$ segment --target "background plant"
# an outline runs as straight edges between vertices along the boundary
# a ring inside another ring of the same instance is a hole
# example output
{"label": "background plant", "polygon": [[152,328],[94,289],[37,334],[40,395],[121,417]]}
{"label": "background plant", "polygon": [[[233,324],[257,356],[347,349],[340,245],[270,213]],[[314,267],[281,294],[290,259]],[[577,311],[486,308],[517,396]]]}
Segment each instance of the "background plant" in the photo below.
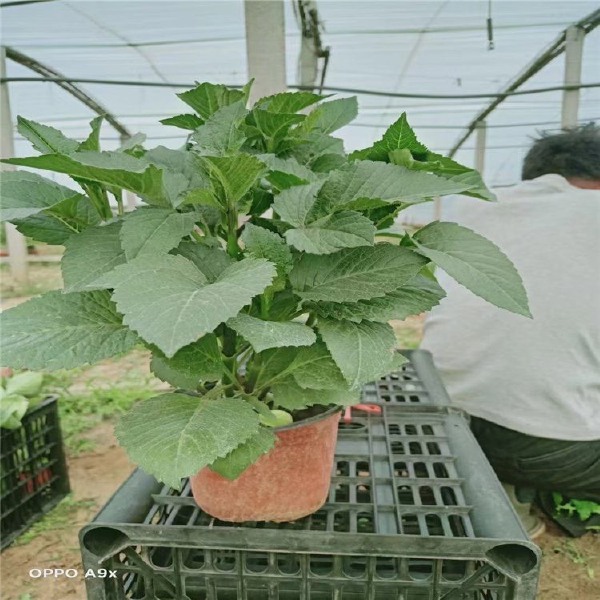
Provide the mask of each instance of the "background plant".
{"label": "background plant", "polygon": [[[194,111],[161,122],[190,131],[183,149],[143,148],[143,137],[136,136],[115,152],[99,150],[100,119],[92,120],[90,137],[79,143],[54,129],[19,117],[18,128],[41,155],[5,161],[11,164],[68,174],[81,188],[71,189],[27,171],[2,174],[2,215],[33,239],[66,246],[62,264],[64,290],[48,293],[2,314],[4,365],[50,370],[76,367],[122,353],[141,343],[152,351],[152,372],[178,389],[138,403],[121,421],[117,434],[133,459],[146,470],[173,485],[207,465],[232,479],[275,444],[271,427],[290,420],[292,413],[313,405],[356,403],[361,385],[393,369],[398,363],[390,321],[428,310],[445,295],[428,268],[435,263],[479,296],[505,309],[529,316],[525,291],[513,265],[490,241],[457,224],[435,222],[392,245],[386,231],[401,210],[439,195],[461,193],[488,200],[494,199],[477,173],[427,149],[419,142],[403,114],[373,146],[346,155],[342,141],[331,134],[357,116],[355,98],[328,100],[309,92],[283,93],[260,100],[247,109],[248,87],[240,90],[204,83],[178,96]],[[130,213],[124,212],[123,190],[136,193],[145,204]]]}

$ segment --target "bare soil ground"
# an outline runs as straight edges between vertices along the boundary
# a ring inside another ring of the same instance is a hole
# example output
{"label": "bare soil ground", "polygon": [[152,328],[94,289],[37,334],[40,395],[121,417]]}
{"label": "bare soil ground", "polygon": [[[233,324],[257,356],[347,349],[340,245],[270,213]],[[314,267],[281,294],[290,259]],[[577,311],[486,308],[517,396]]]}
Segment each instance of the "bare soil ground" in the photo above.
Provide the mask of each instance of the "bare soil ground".
{"label": "bare soil ground", "polygon": [[[86,600],[83,578],[33,579],[28,575],[31,568],[73,568],[81,570],[78,537],[79,529],[89,521],[134,468],[122,449],[118,446],[113,434],[113,420],[108,420],[84,433],[82,437],[90,441],[94,449],[68,457],[72,495],[37,525],[1,554],[1,600]],[[547,522],[547,531],[536,542],[543,551],[542,569],[538,600],[598,600],[600,596],[600,535],[589,534],[576,540],[566,537],[558,528]],[[147,361],[145,352],[136,351],[118,362],[107,361],[75,377],[73,387],[98,386],[136,380],[140,383],[148,379]],[[417,347],[422,330],[422,318],[416,317],[401,323],[393,322],[400,347]],[[44,275],[47,287],[54,287],[56,282],[56,266],[47,267],[54,273]],[[2,302],[3,309],[26,298]],[[13,296],[24,296],[15,285]]]}

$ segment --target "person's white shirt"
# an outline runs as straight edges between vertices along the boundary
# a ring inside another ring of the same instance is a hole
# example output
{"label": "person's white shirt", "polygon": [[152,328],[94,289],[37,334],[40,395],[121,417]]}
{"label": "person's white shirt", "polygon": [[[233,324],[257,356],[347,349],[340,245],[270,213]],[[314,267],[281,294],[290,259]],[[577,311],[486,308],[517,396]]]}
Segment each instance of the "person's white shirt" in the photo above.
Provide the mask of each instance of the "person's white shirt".
{"label": "person's white shirt", "polygon": [[528,435],[554,439],[578,441],[600,439],[600,190],[578,189],[558,174],[545,176],[497,191],[498,202],[493,204],[462,197],[454,220],[490,239],[511,259],[522,277],[528,296],[533,320],[490,306],[441,272],[440,283],[447,291],[447,296],[426,320],[422,347],[431,352],[453,402],[470,414]]}

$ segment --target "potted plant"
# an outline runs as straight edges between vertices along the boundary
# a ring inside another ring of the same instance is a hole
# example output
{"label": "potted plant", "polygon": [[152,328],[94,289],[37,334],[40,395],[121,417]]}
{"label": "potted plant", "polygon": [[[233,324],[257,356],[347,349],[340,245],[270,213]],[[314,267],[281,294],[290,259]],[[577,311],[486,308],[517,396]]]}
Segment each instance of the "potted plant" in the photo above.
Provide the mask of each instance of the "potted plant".
{"label": "potted plant", "polygon": [[[146,149],[138,135],[114,152],[99,150],[100,119],[92,120],[90,137],[80,143],[55,130],[20,117],[18,129],[42,155],[4,162],[69,175],[81,188],[74,190],[27,171],[2,173],[2,215],[33,239],[64,244],[63,290],[46,293],[2,314],[3,365],[36,369],[73,368],[127,352],[140,343],[151,351],[151,371],[176,389],[139,403],[119,423],[116,436],[134,461],[161,480],[178,487],[183,477],[191,476],[195,499],[208,513],[225,520],[291,520],[317,510],[326,499],[340,407],[358,402],[361,385],[391,371],[399,362],[390,321],[428,310],[444,296],[429,267],[435,263],[482,298],[514,312],[528,316],[527,297],[513,264],[490,242],[458,224],[434,222],[412,235],[387,231],[400,210],[443,194],[461,193],[493,201],[478,173],[429,150],[415,138],[404,113],[373,146],[347,155],[340,139],[330,135],[357,116],[356,98],[330,99],[309,92],[283,93],[264,98],[248,109],[248,90],[204,83],[178,96],[194,111],[161,121],[190,132],[185,146],[176,150],[160,147]],[[144,203],[129,213],[124,210],[123,191],[135,192]]]}

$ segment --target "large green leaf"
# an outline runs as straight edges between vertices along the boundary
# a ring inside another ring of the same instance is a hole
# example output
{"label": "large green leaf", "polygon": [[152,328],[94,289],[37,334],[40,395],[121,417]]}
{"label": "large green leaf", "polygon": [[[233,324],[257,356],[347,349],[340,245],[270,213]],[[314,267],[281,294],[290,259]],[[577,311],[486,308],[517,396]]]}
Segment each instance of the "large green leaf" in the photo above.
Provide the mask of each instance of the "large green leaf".
{"label": "large green leaf", "polygon": [[58,290],[32,299],[14,308],[4,311],[0,314],[2,359],[2,364],[15,368],[42,369],[47,370],[68,369],[96,362],[131,350],[138,341],[137,336],[122,324],[122,317],[117,313],[108,291],[64,294]]}
{"label": "large green leaf", "polygon": [[182,114],[160,120],[163,125],[178,127],[179,128],[193,131],[203,124],[204,120],[193,114]]}
{"label": "large green leaf", "polygon": [[80,144],[75,140],[66,137],[63,133],[56,129],[18,116],[17,119],[17,131],[24,137],[31,142],[34,148],[43,154],[52,153],[56,153],[69,154],[77,151]]}
{"label": "large green leaf", "polygon": [[[231,265],[232,261],[228,254],[219,247],[207,246],[196,242],[188,241],[184,241],[170,253],[180,255],[192,262],[204,275],[209,282],[214,282],[227,267]],[[257,258],[264,258],[260,256]]]}
{"label": "large green leaf", "polygon": [[319,177],[305,166],[301,164],[294,158],[282,158],[278,157],[273,154],[262,154],[257,157],[265,164],[266,164],[269,170],[267,177],[270,183],[278,189],[283,190],[293,186],[300,185],[314,181]]}
{"label": "large green leaf", "polygon": [[239,150],[245,140],[245,136],[239,128],[247,113],[244,103],[240,101],[220,109],[210,116],[202,126],[198,127],[192,135],[192,140],[198,144],[194,150],[201,155],[216,156],[222,156],[234,153]]}
{"label": "large green leaf", "polygon": [[234,156],[214,157],[206,157],[203,162],[207,167],[215,189],[215,195],[219,203],[224,207],[236,205],[242,198],[254,185],[260,177],[266,170],[265,165],[258,158],[247,154],[239,153]]}
{"label": "large green leaf", "polygon": [[355,97],[334,100],[322,104],[315,108],[307,117],[302,127],[307,131],[314,129],[327,134],[339,129],[354,120],[358,113],[358,103]]}
{"label": "large green leaf", "polygon": [[121,418],[116,428],[116,435],[121,445],[125,448],[132,460],[158,479],[176,488],[180,488],[181,478],[193,475],[219,458],[223,457],[256,434],[259,427],[258,416],[247,402],[239,398],[225,398],[213,399],[174,393],[162,395],[137,403],[131,411]]}
{"label": "large green leaf", "polygon": [[53,245],[62,245],[72,235],[92,226],[98,225],[101,220],[99,214],[87,197],[78,195],[72,198],[68,198],[50,208],[25,218],[12,220],[14,224],[22,234],[37,241]]}
{"label": "large green leaf", "polygon": [[323,302],[314,304],[316,311],[322,316],[359,322],[365,320],[381,322],[387,322],[391,320],[402,320],[411,315],[420,314],[433,308],[445,295],[445,291],[433,280],[422,276],[418,276],[395,291],[389,292],[381,297],[364,300],[354,303],[343,303]]}
{"label": "large green leaf", "polygon": [[183,237],[189,234],[194,227],[197,217],[193,212],[182,213],[167,209],[149,207],[137,209],[124,217],[120,233],[120,238],[127,260],[146,254],[156,255],[167,252],[177,246]]}
{"label": "large green leaf", "polygon": [[290,280],[297,294],[305,300],[340,302],[351,302],[383,296],[387,293],[397,289],[414,277],[428,261],[408,248],[385,244],[379,244],[372,247],[346,249],[331,255],[317,256],[303,255],[290,274]]}
{"label": "large green leaf", "polygon": [[299,111],[318,102],[326,96],[302,91],[300,92],[285,92],[261,98],[256,103],[256,107],[266,110],[272,113],[294,113]]}
{"label": "large green leaf", "polygon": [[459,193],[470,187],[470,182],[453,181],[424,172],[410,170],[404,167],[385,163],[364,160],[355,162],[345,168],[332,172],[320,193],[325,214],[335,207],[358,208],[370,208],[374,204],[364,200],[376,200],[381,205],[392,203],[418,203],[436,196]]}
{"label": "large green leaf", "polygon": [[95,151],[100,151],[100,137],[101,127],[104,117],[99,115],[90,122],[91,131],[87,138],[82,142],[78,145],[77,150],[80,151],[88,150]]}
{"label": "large green leaf", "polygon": [[106,225],[87,228],[82,232],[71,236],[65,243],[65,253],[61,262],[61,268],[66,292],[87,291],[106,288],[101,279],[103,275],[110,272],[117,266],[125,262],[125,253],[121,246],[119,234],[121,227],[121,221]]}
{"label": "large green leaf", "polygon": [[244,245],[246,252],[256,258],[265,258],[277,266],[278,273],[285,274],[291,271],[293,264],[293,260],[291,251],[281,236],[269,230],[250,223],[246,223],[240,239]]}
{"label": "large green leaf", "polygon": [[301,387],[292,379],[274,385],[271,390],[273,402],[274,406],[290,411],[300,410],[310,406],[319,405],[330,405],[351,406],[360,402],[360,394],[358,390],[329,390],[309,389]]}
{"label": "large green leaf", "polygon": [[291,151],[292,156],[301,164],[310,166],[322,156],[333,154],[345,157],[343,140],[326,134],[319,131],[313,131],[308,134],[296,139]]}
{"label": "large green leaf", "polygon": [[29,402],[27,398],[19,394],[6,392],[0,388],[0,428],[12,430],[20,428],[22,418],[26,413],[29,406]]}
{"label": "large green leaf", "polygon": [[201,271],[191,262],[180,256],[162,255],[158,256],[141,256],[117,268],[107,280],[115,289],[113,297],[124,316],[124,322],[148,342],[156,345],[167,357],[171,357],[180,349],[215,329],[219,324],[234,316],[258,294],[272,282],[276,267],[264,259],[247,259],[234,263],[223,272],[214,283],[209,283]]}
{"label": "large green leaf", "polygon": [[245,98],[245,91],[229,88],[221,84],[201,83],[194,88],[179,94],[177,96],[192,108],[205,120],[209,119],[212,115],[222,108],[241,101],[243,102]]}
{"label": "large green leaf", "polygon": [[331,355],[351,388],[358,389],[365,383],[374,380],[387,373],[392,369],[396,338],[393,330],[389,324],[365,321],[358,323],[352,321],[319,319],[318,329]]}
{"label": "large green leaf", "polygon": [[262,133],[265,138],[273,139],[277,139],[285,136],[292,126],[297,124],[306,119],[306,115],[290,113],[274,113],[256,108],[252,111],[252,116],[258,130]]}
{"label": "large green leaf", "polygon": [[0,200],[1,220],[11,221],[25,218],[52,207],[69,199],[79,199],[83,197],[79,192],[75,191],[44,178],[37,174],[25,171],[5,171],[0,174]]}
{"label": "large green leaf", "polygon": [[206,334],[197,341],[180,349],[172,358],[168,358],[161,354],[154,354],[151,363],[151,370],[158,378],[180,388],[193,390],[197,388],[201,381],[218,381],[223,374],[223,362],[216,336],[212,334]]}
{"label": "large green leaf", "polygon": [[167,205],[176,204],[178,196],[187,188],[188,180],[181,174],[168,172],[147,164],[144,160],[119,152],[95,152],[85,151],[74,153],[70,155],[50,154],[35,157],[6,159],[2,162],[63,173],[74,177],[129,190],[139,194],[143,199],[152,204]]}
{"label": "large green leaf", "polygon": [[435,222],[422,229],[413,236],[413,241],[418,245],[418,251],[439,266],[458,282],[480,297],[497,306],[518,314],[531,317],[528,305],[527,295],[520,276],[512,263],[495,244],[469,229],[455,223],[445,222]]}
{"label": "large green leaf", "polygon": [[241,314],[227,321],[227,325],[233,329],[250,343],[256,352],[260,352],[269,348],[292,346],[309,346],[316,341],[316,335],[311,328],[301,323],[291,322],[278,322],[262,320],[245,314]]}
{"label": "large green leaf", "polygon": [[230,452],[226,457],[217,459],[210,466],[211,469],[227,479],[233,480],[240,476],[248,467],[273,448],[276,442],[276,437],[272,430],[265,427],[260,427],[257,433],[248,440]]}

